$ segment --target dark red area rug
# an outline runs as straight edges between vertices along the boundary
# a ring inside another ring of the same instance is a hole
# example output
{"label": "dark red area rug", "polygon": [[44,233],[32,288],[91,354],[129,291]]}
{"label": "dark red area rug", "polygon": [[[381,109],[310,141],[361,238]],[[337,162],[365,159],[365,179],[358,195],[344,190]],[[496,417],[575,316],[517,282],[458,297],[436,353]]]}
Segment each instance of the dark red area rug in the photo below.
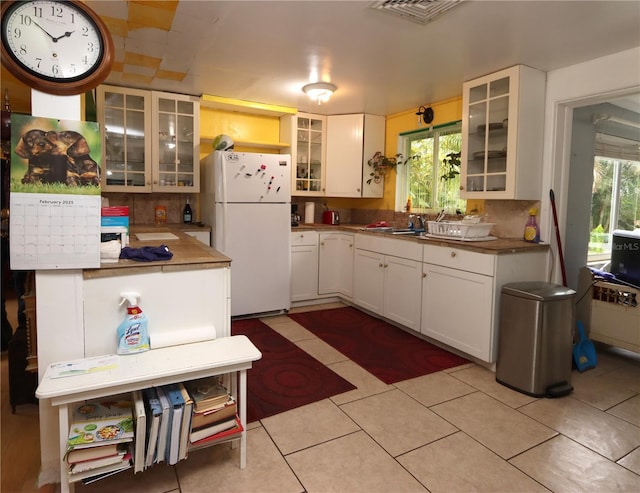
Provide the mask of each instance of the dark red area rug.
{"label": "dark red area rug", "polygon": [[290,314],[288,316],[385,383],[390,384],[468,363],[469,361],[412,335],[405,331],[352,307],[339,308]]}
{"label": "dark red area rug", "polygon": [[233,335],[246,335],[262,354],[262,358],[254,363],[252,367],[247,373],[247,422],[251,422],[327,398],[334,395],[357,388],[258,319],[232,320],[231,331]]}

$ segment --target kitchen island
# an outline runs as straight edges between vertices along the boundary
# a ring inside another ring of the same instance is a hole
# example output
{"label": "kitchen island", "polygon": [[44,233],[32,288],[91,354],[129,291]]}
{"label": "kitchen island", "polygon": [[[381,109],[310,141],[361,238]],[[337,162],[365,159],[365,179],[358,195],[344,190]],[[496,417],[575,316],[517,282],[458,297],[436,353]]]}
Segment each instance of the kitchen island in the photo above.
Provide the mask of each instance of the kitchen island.
{"label": "kitchen island", "polygon": [[[52,363],[116,353],[116,329],[126,313],[124,306],[120,306],[122,291],[134,291],[140,294],[139,302],[149,321],[149,334],[163,335],[165,340],[174,340],[178,345],[193,331],[212,325],[217,337],[230,336],[230,273],[231,259],[176,228],[148,226],[131,226],[130,247],[136,248],[166,244],[174,256],[168,261],[144,262],[123,259],[113,263],[102,263],[99,269],[36,270],[39,381],[42,381],[45,370]],[[60,476],[58,425],[57,414],[47,398],[40,401],[41,459],[40,484],[59,482]],[[136,233],[172,233],[178,239],[141,241],[136,238]]]}

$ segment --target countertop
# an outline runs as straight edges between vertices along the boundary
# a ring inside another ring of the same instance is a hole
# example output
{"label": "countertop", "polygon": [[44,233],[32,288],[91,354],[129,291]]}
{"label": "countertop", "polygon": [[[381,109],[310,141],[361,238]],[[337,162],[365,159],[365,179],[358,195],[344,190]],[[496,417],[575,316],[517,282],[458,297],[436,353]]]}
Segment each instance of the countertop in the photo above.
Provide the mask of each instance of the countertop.
{"label": "countertop", "polygon": [[339,225],[332,225],[312,223],[300,223],[300,225],[291,227],[292,232],[300,231],[341,232],[359,233],[392,239],[400,241],[409,241],[448,247],[453,247],[466,250],[495,255],[522,252],[526,252],[549,249],[549,243],[530,243],[518,238],[498,238],[497,240],[483,241],[473,241],[473,242],[451,239],[423,237],[419,238],[415,236],[407,235],[393,235],[385,233],[367,231],[366,225],[349,224]]}
{"label": "countertop", "polygon": [[[147,246],[159,246],[163,244],[167,245],[173,254],[172,260],[162,261],[145,262],[123,259],[113,262],[102,262],[100,269],[84,269],[83,274],[85,278],[103,277],[117,275],[132,274],[154,270],[163,271],[201,269],[227,267],[231,264],[231,259],[187,234],[183,231],[191,231],[199,229],[199,226],[179,224],[162,226],[148,225],[132,225],[130,228],[129,247],[136,248]],[[140,241],[135,237],[136,233],[173,233],[178,239]]]}

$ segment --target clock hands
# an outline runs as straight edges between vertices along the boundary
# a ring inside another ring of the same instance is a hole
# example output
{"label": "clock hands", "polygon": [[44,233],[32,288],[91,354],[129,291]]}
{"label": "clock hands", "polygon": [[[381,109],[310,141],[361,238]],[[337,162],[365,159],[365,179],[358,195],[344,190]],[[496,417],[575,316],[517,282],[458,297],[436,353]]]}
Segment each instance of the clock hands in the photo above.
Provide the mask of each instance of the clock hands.
{"label": "clock hands", "polygon": [[32,20],[33,24],[34,24],[55,42],[58,40],[55,38],[50,34],[42,27],[36,22]]}
{"label": "clock hands", "polygon": [[36,22],[32,21],[36,26],[46,34],[49,36],[54,43],[61,39],[65,37],[70,37],[71,35],[74,31],[70,31],[66,32],[62,35],[57,37],[54,37],[50,34],[42,27]]}
{"label": "clock hands", "polygon": [[65,37],[70,37],[71,35],[74,31],[69,31],[71,32],[66,32],[62,35],[55,38],[52,38],[54,42],[56,42],[61,39]]}

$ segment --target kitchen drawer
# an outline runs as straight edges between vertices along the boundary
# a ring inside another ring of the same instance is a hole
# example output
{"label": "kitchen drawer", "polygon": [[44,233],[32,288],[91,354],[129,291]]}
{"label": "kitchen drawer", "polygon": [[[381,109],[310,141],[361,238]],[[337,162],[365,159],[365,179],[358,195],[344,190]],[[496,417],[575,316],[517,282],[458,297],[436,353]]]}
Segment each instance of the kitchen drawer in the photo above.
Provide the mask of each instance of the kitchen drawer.
{"label": "kitchen drawer", "polygon": [[418,261],[422,261],[422,245],[415,241],[398,238],[387,238],[366,234],[357,234],[355,240],[356,248],[407,259]]}
{"label": "kitchen drawer", "polygon": [[318,232],[312,231],[297,231],[295,232],[291,232],[291,246],[312,246],[318,244]]}
{"label": "kitchen drawer", "polygon": [[494,276],[496,256],[456,248],[431,245],[423,245],[423,262],[466,271],[489,276]]}

